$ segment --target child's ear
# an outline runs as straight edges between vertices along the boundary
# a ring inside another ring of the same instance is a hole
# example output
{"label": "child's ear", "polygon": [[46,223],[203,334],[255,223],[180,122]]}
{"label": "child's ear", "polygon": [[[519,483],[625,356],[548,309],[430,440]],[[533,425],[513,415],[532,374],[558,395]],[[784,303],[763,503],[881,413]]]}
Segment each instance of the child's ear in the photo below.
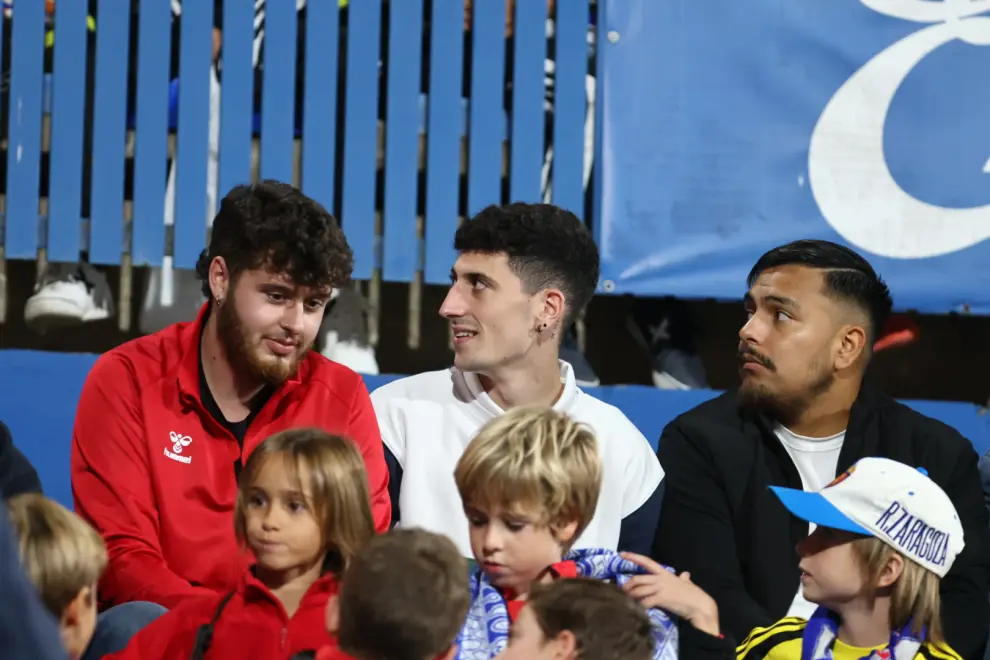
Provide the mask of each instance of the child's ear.
{"label": "child's ear", "polygon": [[578,651],[576,638],[572,632],[568,630],[563,630],[554,639],[545,641],[545,646],[549,647],[555,659],[570,660],[578,658]]}
{"label": "child's ear", "polygon": [[877,578],[877,588],[886,588],[892,586],[903,573],[905,566],[905,559],[899,554],[892,551],[887,561],[881,570]]}
{"label": "child's ear", "polygon": [[445,652],[438,656],[436,660],[453,660],[456,658],[458,650],[458,645],[454,644]]}
{"label": "child's ear", "polygon": [[566,520],[560,521],[552,527],[557,541],[563,544],[570,544],[574,539],[578,526],[578,522],[575,518],[574,520]]}
{"label": "child's ear", "polygon": [[336,635],[339,629],[339,599],[337,595],[331,595],[328,600],[326,608],[326,619],[325,621],[328,632],[333,635]]}
{"label": "child's ear", "polygon": [[96,617],[96,599],[95,586],[91,587],[83,587],[71,601],[64,608],[60,617],[59,626],[63,645],[71,658],[80,658],[92,638]]}
{"label": "child's ear", "polygon": [[91,587],[83,587],[63,610],[60,623],[64,627],[75,626],[79,624],[85,612],[93,606],[95,595]]}

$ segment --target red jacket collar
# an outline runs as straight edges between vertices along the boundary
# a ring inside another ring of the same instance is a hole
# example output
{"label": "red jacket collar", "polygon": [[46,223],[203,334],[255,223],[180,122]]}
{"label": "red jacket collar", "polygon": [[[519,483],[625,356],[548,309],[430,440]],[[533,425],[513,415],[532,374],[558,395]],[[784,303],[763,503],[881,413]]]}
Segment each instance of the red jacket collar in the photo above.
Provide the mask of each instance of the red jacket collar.
{"label": "red jacket collar", "polygon": [[[180,395],[200,402],[200,341],[204,325],[207,321],[211,312],[211,307],[208,301],[201,308],[195,321],[184,325],[179,332],[179,342],[181,353],[177,381]],[[308,375],[311,369],[311,355],[301,361],[296,373],[285,382],[278,390],[276,394],[282,394],[302,383]]]}
{"label": "red jacket collar", "polygon": [[[574,578],[578,576],[577,564],[571,560],[564,560],[547,566],[540,574],[537,579],[539,582],[545,575],[550,575],[553,580],[561,579]],[[506,601],[514,601],[518,598],[518,594],[513,590],[504,588],[501,592]]]}
{"label": "red jacket collar", "polygon": [[179,390],[183,395],[192,397],[199,401],[200,339],[203,327],[209,314],[209,303],[204,303],[199,312],[195,321],[187,324],[180,331],[180,341],[181,358],[179,363],[178,382]]}
{"label": "red jacket collar", "polygon": [[[244,575],[239,586],[238,590],[246,600],[259,597],[280,604],[277,598],[269,588],[254,575],[253,565]],[[302,600],[302,604],[316,596],[325,597],[336,593],[338,586],[337,576],[332,572],[328,571],[318,578],[307,590]]]}

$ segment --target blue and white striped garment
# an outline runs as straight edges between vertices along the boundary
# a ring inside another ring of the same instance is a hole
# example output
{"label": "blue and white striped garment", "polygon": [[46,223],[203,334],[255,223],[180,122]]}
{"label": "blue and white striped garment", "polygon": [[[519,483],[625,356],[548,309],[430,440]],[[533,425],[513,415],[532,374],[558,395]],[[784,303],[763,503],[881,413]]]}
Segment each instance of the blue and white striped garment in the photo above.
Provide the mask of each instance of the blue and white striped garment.
{"label": "blue and white striped garment", "polygon": [[[510,620],[505,600],[499,591],[489,583],[481,569],[476,569],[470,577],[471,603],[465,623],[456,641],[458,649],[457,660],[489,660],[499,654],[508,644]],[[633,576],[647,573],[644,569],[624,559],[615,551],[600,549],[582,549],[572,551],[563,559],[575,562],[578,576],[610,581],[622,586]],[[652,609],[647,612],[653,626],[655,645],[653,660],[678,660],[678,630],[676,620],[662,610]]]}

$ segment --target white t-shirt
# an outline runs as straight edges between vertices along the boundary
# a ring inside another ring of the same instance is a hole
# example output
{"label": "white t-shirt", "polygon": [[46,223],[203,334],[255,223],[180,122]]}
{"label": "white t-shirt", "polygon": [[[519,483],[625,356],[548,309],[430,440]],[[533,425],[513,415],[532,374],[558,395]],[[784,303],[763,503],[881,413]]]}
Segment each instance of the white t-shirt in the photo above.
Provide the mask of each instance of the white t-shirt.
{"label": "white t-shirt", "polygon": [[[388,383],[371,394],[383,441],[403,469],[399,500],[402,526],[422,528],[449,536],[465,556],[471,556],[467,521],[453,475],[456,464],[468,444],[484,424],[504,411],[484,390],[476,374],[452,369],[423,373]],[[571,366],[561,360],[561,379],[565,387],[554,408],[591,427],[598,437],[603,463],[603,481],[595,516],[575,544],[575,548],[617,549],[621,519],[640,508],[659,486],[664,473],[648,441],[620,410],[583,392],[576,384]]]}
{"label": "white t-shirt", "polygon": [[[812,438],[799,435],[778,424],[773,431],[788,453],[794,463],[801,478],[803,491],[817,492],[833,481],[836,475],[839,456],[845,436],[845,431],[827,438]],[[818,605],[805,600],[800,585],[787,615],[810,619]],[[814,531],[815,525],[809,522],[809,534]]]}

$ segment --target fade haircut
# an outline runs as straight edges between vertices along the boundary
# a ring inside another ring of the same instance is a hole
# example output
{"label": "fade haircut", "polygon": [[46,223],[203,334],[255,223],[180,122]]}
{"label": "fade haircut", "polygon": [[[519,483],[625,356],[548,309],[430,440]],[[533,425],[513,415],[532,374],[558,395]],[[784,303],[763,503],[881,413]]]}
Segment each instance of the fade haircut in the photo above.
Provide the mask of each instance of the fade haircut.
{"label": "fade haircut", "polygon": [[553,530],[574,520],[578,526],[564,550],[573,544],[591,521],[597,506],[602,478],[602,463],[596,436],[588,426],[578,423],[566,414],[543,406],[525,406],[512,409],[486,423],[466,448],[455,468],[455,481],[464,506],[490,509],[496,506],[524,516],[538,510],[542,518],[537,522]]}
{"label": "fade haircut", "polygon": [[7,503],[11,521],[19,541],[19,551],[24,569],[38,591],[45,606],[57,618],[61,618],[66,607],[87,587],[94,587],[105,569],[108,559],[104,543],[98,533],[79,516],[40,494],[30,493],[13,497]]}
{"label": "fade haircut", "polygon": [[457,251],[507,255],[509,268],[522,282],[523,290],[530,295],[548,288],[560,289],[566,300],[564,326],[569,325],[586,306],[594,294],[599,278],[599,253],[593,238],[581,220],[571,212],[549,204],[512,203],[506,206],[489,206],[459,227],[455,235],[454,246]]}
{"label": "fade haircut", "polygon": [[428,660],[439,656],[452,646],[467,614],[470,600],[467,563],[450,539],[418,529],[394,529],[371,540],[351,562],[344,574],[339,594],[338,644],[345,653],[361,660]]}
{"label": "fade haircut", "polygon": [[651,623],[643,607],[614,584],[592,578],[574,578],[546,584],[534,584],[527,603],[546,641],[555,639],[565,630],[575,636],[578,660],[650,660],[653,656],[655,644]]}
{"label": "fade haircut", "polygon": [[761,256],[748,275],[747,286],[752,287],[758,277],[766,270],[793,265],[823,270],[824,294],[829,297],[849,304],[866,314],[869,320],[867,350],[871,348],[884,326],[892,308],[892,298],[888,287],[868,262],[860,255],[847,247],[824,240],[799,240],[770,250]]}
{"label": "fade haircut", "polygon": [[276,181],[264,180],[255,184],[236,186],[224,197],[213,223],[209,247],[200,254],[196,267],[204,295],[208,298],[212,296],[208,279],[210,265],[215,257],[223,257],[233,282],[243,271],[265,268],[275,273],[288,275],[294,285],[322,289],[340,288],[349,281],[353,268],[352,252],[336,219],[318,203],[291,185]]}

